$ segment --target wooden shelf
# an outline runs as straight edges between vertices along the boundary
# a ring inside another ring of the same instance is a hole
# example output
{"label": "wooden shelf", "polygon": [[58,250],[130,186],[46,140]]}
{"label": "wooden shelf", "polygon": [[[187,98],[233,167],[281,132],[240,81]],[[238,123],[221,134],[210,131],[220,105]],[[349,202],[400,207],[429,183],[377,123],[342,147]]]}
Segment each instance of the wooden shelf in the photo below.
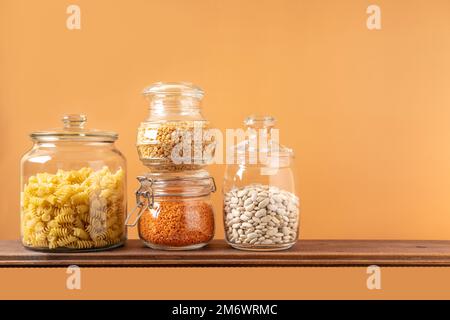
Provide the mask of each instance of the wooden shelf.
{"label": "wooden shelf", "polygon": [[71,265],[94,267],[237,267],[266,267],[270,266],[281,267],[332,266],[366,266],[370,265],[387,266],[450,266],[450,241],[413,241],[365,240],[301,240],[292,248],[286,251],[272,252],[252,252],[242,251],[230,248],[223,240],[216,240],[203,249],[192,251],[160,251],[147,248],[138,240],[129,240],[125,246],[114,250],[88,253],[44,253],[27,250],[17,241],[0,241],[0,267],[65,267]]}

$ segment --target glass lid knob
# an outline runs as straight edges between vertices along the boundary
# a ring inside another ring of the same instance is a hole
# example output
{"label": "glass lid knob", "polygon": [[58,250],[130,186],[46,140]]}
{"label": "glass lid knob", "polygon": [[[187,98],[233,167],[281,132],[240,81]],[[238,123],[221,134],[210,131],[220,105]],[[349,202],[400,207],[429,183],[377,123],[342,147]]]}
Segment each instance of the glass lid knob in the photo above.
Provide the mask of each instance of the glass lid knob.
{"label": "glass lid knob", "polygon": [[275,125],[275,118],[271,116],[265,115],[250,115],[245,119],[244,124],[248,127],[254,128],[257,129],[264,129],[262,128],[270,129],[274,127]]}
{"label": "glass lid knob", "polygon": [[67,114],[63,116],[62,120],[64,124],[64,128],[67,129],[81,129],[85,127],[87,120],[87,116],[83,114]]}

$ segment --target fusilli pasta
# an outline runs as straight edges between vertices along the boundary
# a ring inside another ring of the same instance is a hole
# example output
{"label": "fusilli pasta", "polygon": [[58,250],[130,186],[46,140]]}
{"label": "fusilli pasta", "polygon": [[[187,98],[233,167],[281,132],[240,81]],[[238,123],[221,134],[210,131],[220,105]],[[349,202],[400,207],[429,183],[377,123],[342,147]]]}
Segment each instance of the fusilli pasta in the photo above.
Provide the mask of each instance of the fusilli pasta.
{"label": "fusilli pasta", "polygon": [[58,170],[56,174],[44,173],[39,173],[29,178],[22,193],[21,228],[24,246],[42,249],[55,249],[62,248],[80,250],[107,247],[121,243],[125,238],[124,219],[125,215],[124,194],[124,171],[120,169],[113,173],[105,166],[102,170],[95,171],[90,168],[82,168],[78,170],[70,171]]}

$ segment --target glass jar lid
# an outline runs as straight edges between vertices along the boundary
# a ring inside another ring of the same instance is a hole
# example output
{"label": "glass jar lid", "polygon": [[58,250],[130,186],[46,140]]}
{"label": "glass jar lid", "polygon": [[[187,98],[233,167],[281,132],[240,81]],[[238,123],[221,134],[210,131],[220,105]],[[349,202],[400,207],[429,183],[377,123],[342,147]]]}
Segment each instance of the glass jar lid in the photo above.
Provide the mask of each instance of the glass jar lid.
{"label": "glass jar lid", "polygon": [[103,131],[92,129],[86,129],[87,116],[83,114],[68,114],[63,116],[62,120],[63,122],[63,127],[44,131],[37,131],[30,134],[30,136],[33,140],[40,141],[87,141],[108,142],[112,142],[118,139],[118,135],[116,132],[108,131]]}
{"label": "glass jar lid", "polygon": [[187,174],[174,172],[172,173],[150,173],[137,177],[138,181],[142,184],[139,191],[150,191],[154,197],[189,197],[206,196],[216,191],[215,179],[209,175],[207,171],[203,170],[199,170],[199,171]]}
{"label": "glass jar lid", "polygon": [[267,156],[270,158],[293,157],[294,153],[292,149],[282,145],[278,141],[279,137],[278,130],[274,135],[276,121],[274,117],[265,115],[250,115],[243,121],[248,130],[248,138],[230,147],[233,149],[231,151],[236,153],[239,157],[243,158],[250,153],[255,156],[262,155]]}
{"label": "glass jar lid", "polygon": [[204,91],[199,87],[191,83],[187,82],[157,82],[143,90],[143,95],[146,96],[152,95],[169,96],[173,95],[178,96],[182,96],[195,98],[200,99],[204,97]]}

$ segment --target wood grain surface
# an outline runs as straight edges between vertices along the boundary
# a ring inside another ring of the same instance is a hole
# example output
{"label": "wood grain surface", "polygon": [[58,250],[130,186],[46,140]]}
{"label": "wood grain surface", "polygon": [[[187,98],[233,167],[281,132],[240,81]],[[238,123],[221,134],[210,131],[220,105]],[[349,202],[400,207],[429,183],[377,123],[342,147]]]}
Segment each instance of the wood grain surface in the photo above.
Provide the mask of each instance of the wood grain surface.
{"label": "wood grain surface", "polygon": [[19,241],[8,240],[0,242],[0,267],[64,267],[72,265],[95,267],[230,267],[269,267],[342,266],[365,266],[369,265],[390,266],[450,266],[450,241],[428,241],[410,240],[406,241],[374,240],[301,240],[292,248],[286,251],[270,252],[256,252],[242,251],[231,248],[222,240],[215,240],[205,248],[193,251],[165,251],[153,250],[146,247],[138,240],[131,240],[123,247],[108,251],[77,253],[45,253],[32,251],[24,248]]}

